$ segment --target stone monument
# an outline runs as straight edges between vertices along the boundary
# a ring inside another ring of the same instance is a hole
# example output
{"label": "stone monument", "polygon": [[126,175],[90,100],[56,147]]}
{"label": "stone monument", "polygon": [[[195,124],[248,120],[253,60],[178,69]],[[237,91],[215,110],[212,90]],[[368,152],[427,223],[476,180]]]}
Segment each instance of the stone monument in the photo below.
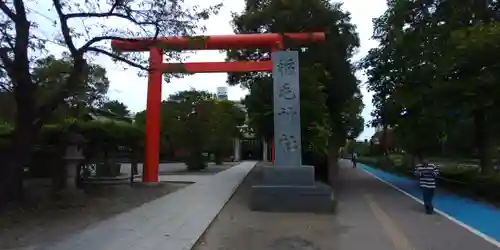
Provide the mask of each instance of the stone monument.
{"label": "stone monument", "polygon": [[329,185],[315,182],[314,166],[302,166],[301,128],[300,115],[299,61],[297,51],[281,51],[272,53],[273,71],[274,121],[275,161],[274,166],[263,167],[261,177],[257,184],[252,187],[252,192],[250,208],[254,210],[284,212],[333,212],[334,207],[333,192]]}

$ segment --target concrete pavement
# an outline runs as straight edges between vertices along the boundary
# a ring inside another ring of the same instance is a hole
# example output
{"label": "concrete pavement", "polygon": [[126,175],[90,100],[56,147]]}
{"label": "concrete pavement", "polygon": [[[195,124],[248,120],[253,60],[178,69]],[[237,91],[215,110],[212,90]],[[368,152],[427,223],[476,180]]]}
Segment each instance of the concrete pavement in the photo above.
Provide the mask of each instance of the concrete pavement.
{"label": "concrete pavement", "polygon": [[34,250],[85,250],[89,249],[98,250],[155,250],[159,249],[188,250],[193,246],[232,195],[236,189],[254,166],[257,162],[244,162],[227,170],[193,184],[176,192],[145,204],[135,209],[99,223],[56,244],[35,247]]}
{"label": "concrete pavement", "polygon": [[359,250],[363,249],[378,250],[440,250],[444,249],[457,250],[492,250],[498,248],[494,245],[439,214],[433,215],[426,215],[421,205],[397,190],[359,168],[354,170],[347,162],[341,161],[341,190],[337,192],[339,200],[337,214],[283,213],[269,213],[250,211],[247,207],[252,181],[258,173],[254,172],[241,186],[194,248],[194,250],[220,250],[224,249],[239,250],[300,250]]}
{"label": "concrete pavement", "polygon": [[[159,181],[162,182],[166,182],[191,183],[195,183],[199,182],[212,178],[212,176],[206,175],[160,175],[159,177]],[[140,179],[137,180],[140,182]]]}
{"label": "concrete pavement", "polygon": [[[342,249],[395,249],[399,250],[414,249],[442,249],[465,250],[475,249],[488,250],[498,249],[494,242],[490,242],[474,232],[439,214],[431,215],[426,215],[422,205],[406,195],[376,178],[373,174],[365,171],[366,165],[354,170],[347,161],[343,161],[341,172],[342,183],[341,187],[338,219],[351,230],[338,239]],[[384,240],[377,242],[376,238]],[[468,213],[475,213],[473,209]],[[438,209],[440,204],[436,204]]]}
{"label": "concrete pavement", "polygon": [[[237,164],[237,162],[225,162],[221,165],[216,165],[213,163],[208,163],[208,167],[202,171],[194,172],[188,172],[186,164],[181,162],[175,162],[171,163],[159,163],[159,176],[166,175],[210,175],[226,170],[232,166]],[[130,163],[121,163],[121,174],[126,175],[130,175],[131,165]],[[138,173],[142,174],[143,164],[139,163],[137,167],[138,169]]]}
{"label": "concrete pavement", "polygon": [[[64,250],[68,249],[77,250],[89,249],[102,250],[147,250],[151,249],[188,250],[192,248],[202,234],[206,232],[195,249],[199,250],[232,249],[236,250],[277,249],[353,250],[362,249],[385,250],[430,250],[434,249],[467,250],[473,249],[482,250],[500,249],[495,245],[495,239],[485,240],[474,227],[459,221],[459,216],[450,219],[438,214],[426,215],[421,204],[403,193],[410,190],[396,190],[403,184],[412,185],[410,180],[401,180],[386,173],[362,165],[354,170],[348,161],[341,161],[341,188],[337,194],[339,201],[337,215],[324,215],[281,213],[262,213],[250,211],[247,207],[248,195],[251,184],[250,177],[225,208],[224,206],[249,172],[253,169],[255,162],[245,162],[212,176],[201,176],[197,182],[185,188],[110,219],[101,222],[56,244],[36,247],[32,250]],[[436,204],[438,209],[445,209],[451,198],[438,194]],[[462,203],[463,209],[462,214],[466,212],[489,211],[466,208],[467,203]],[[493,217],[489,219],[493,225],[499,218]],[[466,217],[484,220],[480,215]],[[222,209],[221,214],[212,222]],[[487,213],[490,217],[497,214]],[[449,201],[443,202],[443,197]]]}

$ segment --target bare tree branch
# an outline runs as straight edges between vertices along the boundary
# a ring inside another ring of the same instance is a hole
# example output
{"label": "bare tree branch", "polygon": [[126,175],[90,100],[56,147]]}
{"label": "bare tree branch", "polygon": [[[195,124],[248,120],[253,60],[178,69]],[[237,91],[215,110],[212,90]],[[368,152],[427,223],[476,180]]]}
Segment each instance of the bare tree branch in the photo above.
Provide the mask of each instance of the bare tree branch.
{"label": "bare tree branch", "polygon": [[135,24],[140,25],[153,25],[157,24],[154,22],[146,21],[142,22],[135,19],[131,16],[126,14],[107,12],[105,13],[73,13],[67,14],[65,15],[67,19],[76,18],[91,18],[98,17],[96,18],[116,17],[124,19],[125,19]]}
{"label": "bare tree branch", "polygon": [[114,13],[115,9],[120,6],[123,2],[123,0],[115,0],[110,9],[108,12],[96,13],[76,13],[66,14],[66,18],[68,19],[75,18],[80,18],[99,17],[109,17],[113,16],[118,17],[122,17],[126,19],[130,18],[130,16],[122,14]]}
{"label": "bare tree branch", "polygon": [[5,1],[4,0],[0,0],[0,10],[2,10],[10,19],[14,21],[16,19],[17,15],[7,6]]}
{"label": "bare tree branch", "polygon": [[[25,6],[23,0],[14,0],[14,6],[16,11],[15,30],[16,30],[15,47],[14,54],[15,52],[15,63],[18,65],[22,65],[22,68],[17,68],[18,72],[15,74],[27,74],[29,75],[23,77],[28,77],[27,81],[31,81],[31,77],[29,74],[29,59],[28,52],[29,42],[29,32],[30,24],[27,17]],[[31,84],[27,82],[26,84]]]}
{"label": "bare tree branch", "polygon": [[62,12],[62,5],[60,0],[53,0],[53,3],[60,20],[61,31],[63,35],[64,39],[65,42],[73,57],[77,56],[79,53],[72,39],[71,33],[71,29],[69,28],[66,15]]}
{"label": "bare tree branch", "polygon": [[90,47],[86,50],[89,51],[90,51],[98,53],[111,57],[111,58],[125,63],[133,67],[138,68],[142,70],[149,70],[149,67],[146,67],[138,63],[134,62],[131,60],[124,58],[105,50],[98,48],[94,47]]}
{"label": "bare tree branch", "polygon": [[108,40],[112,40],[129,41],[133,42],[134,41],[138,41],[138,39],[134,38],[126,38],[115,36],[98,36],[100,37],[95,37],[91,39],[81,47],[78,50],[82,53],[86,52],[92,45],[98,42]]}
{"label": "bare tree branch", "polygon": [[11,92],[12,90],[12,86],[8,86],[7,84],[0,84],[0,90],[1,88],[0,92]]}

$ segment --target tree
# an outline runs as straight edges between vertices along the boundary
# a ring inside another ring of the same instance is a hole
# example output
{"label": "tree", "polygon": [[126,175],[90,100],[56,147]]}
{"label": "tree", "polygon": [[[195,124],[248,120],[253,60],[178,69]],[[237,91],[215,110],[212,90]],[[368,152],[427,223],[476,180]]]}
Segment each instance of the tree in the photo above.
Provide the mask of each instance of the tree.
{"label": "tree", "polygon": [[[98,65],[90,64],[86,76],[83,81],[79,82],[78,91],[64,99],[54,112],[52,117],[59,120],[69,116],[76,117],[86,113],[89,109],[99,107],[107,99],[106,95],[109,87],[109,81],[106,75],[106,70]],[[38,59],[34,63],[34,67],[32,71],[34,81],[37,83],[37,91],[35,96],[37,105],[42,105],[56,93],[62,86],[66,77],[72,66],[71,62],[65,57],[59,59],[51,55],[46,57]],[[0,98],[4,105],[13,107],[0,116],[6,121],[14,123],[16,114],[14,93],[9,89],[2,92]]]}
{"label": "tree", "polygon": [[499,35],[496,23],[500,19],[498,1],[461,1],[428,1],[422,2],[400,1],[389,1],[388,10],[375,21],[374,38],[380,42],[380,46],[370,52],[364,61],[369,78],[368,85],[370,90],[375,92],[374,102],[376,109],[374,122],[379,125],[395,127],[396,134],[405,137],[406,144],[415,153],[421,153],[432,148],[465,120],[471,119],[474,123],[475,129],[476,144],[481,160],[481,167],[484,173],[492,172],[493,127],[496,123],[496,115],[494,111],[499,100],[498,88],[494,87],[499,77],[495,55],[499,52],[497,43]]}
{"label": "tree", "polygon": [[[234,138],[237,138],[240,134],[240,126],[244,124],[245,120],[245,113],[232,101],[217,101],[214,94],[204,91],[199,91],[192,89],[187,91],[182,91],[170,96],[167,101],[162,102],[161,107],[161,138],[162,150],[171,150],[174,148],[187,154],[184,159],[187,165],[189,170],[200,170],[206,167],[206,160],[202,154],[206,152],[210,152],[214,154],[216,163],[222,162],[222,156],[230,151],[232,147]],[[136,114],[136,123],[145,126],[145,111]]]}
{"label": "tree", "polygon": [[[381,143],[386,156],[389,149],[389,144],[387,138],[389,127],[393,128],[395,134],[403,138],[399,140],[406,150],[414,154],[422,154],[436,141],[442,132],[440,110],[436,108],[437,100],[431,94],[430,87],[433,81],[434,71],[433,52],[422,48],[440,47],[433,40],[421,39],[421,35],[433,31],[424,27],[431,24],[421,22],[430,16],[427,11],[419,12],[420,16],[413,16],[414,12],[423,10],[416,4],[403,1],[401,3],[391,2],[389,11],[374,21],[374,38],[380,42],[380,46],[370,51],[363,63],[363,67],[367,70],[368,80],[368,90],[375,92],[373,100],[375,108],[373,126],[383,126]],[[403,28],[408,20],[409,29]],[[406,16],[406,12],[413,13]]]}
{"label": "tree", "polygon": [[[300,63],[301,119],[304,151],[308,154],[314,154],[316,158],[325,157],[328,150],[331,162],[336,162],[338,149],[344,144],[347,137],[356,138],[363,128],[359,114],[362,107],[361,96],[358,86],[358,82],[354,74],[355,69],[350,61],[354,52],[355,48],[359,46],[359,39],[350,20],[349,14],[342,11],[340,4],[333,4],[328,1],[320,0],[298,1],[275,1],[247,0],[245,9],[241,14],[233,16],[233,21],[235,33],[296,32],[304,32],[325,31],[327,41],[323,44],[310,46],[306,49],[301,48],[286,40],[286,46],[300,51],[299,55]],[[250,124],[256,131],[258,135],[270,139],[274,133],[272,123],[273,116],[272,103],[272,79],[270,74],[260,73],[247,73],[243,74],[231,74],[228,81],[232,84],[240,84],[249,89],[250,93],[244,101],[249,114]],[[270,51],[250,49],[228,52],[228,60],[268,60],[270,56]]]}
{"label": "tree", "polygon": [[[205,91],[199,91],[192,89],[185,91],[181,91],[168,97],[168,101],[163,101],[161,105],[161,134],[163,149],[168,148],[173,148],[187,152],[184,160],[187,165],[189,170],[200,170],[206,168],[206,159],[204,159],[203,153],[209,150],[213,129],[213,120],[218,116],[214,115],[215,95]],[[136,115],[136,124],[145,125],[146,119],[144,110]],[[229,127],[227,131],[232,131]]]}
{"label": "tree", "polygon": [[[22,167],[30,157],[32,143],[43,124],[50,119],[55,109],[69,97],[78,91],[82,80],[90,69],[88,61],[94,55],[105,55],[133,67],[148,70],[147,60],[138,53],[120,54],[109,50],[105,43],[112,39],[128,41],[137,37],[154,37],[168,35],[190,35],[200,27],[198,21],[206,19],[217,10],[218,6],[202,10],[182,8],[182,1],[158,1],[154,0],[136,1],[109,1],[104,4],[100,1],[73,1],[53,0],[49,12],[57,14],[52,23],[59,31],[55,38],[41,38],[36,20],[37,11],[48,7],[36,1],[16,0],[11,2],[0,1],[0,9],[4,14],[0,20],[1,37],[0,48],[1,74],[7,75],[9,80],[2,82],[4,89],[11,89],[14,94],[17,113],[15,119],[15,124],[9,156],[0,179],[0,203],[22,196]],[[36,102],[37,90],[38,86],[32,70],[33,62],[38,53],[43,53],[50,41],[66,48],[72,66],[61,86],[52,97],[42,104]],[[180,53],[175,50],[167,51],[167,58],[179,57]],[[119,23],[119,27],[113,27],[112,23]]]}
{"label": "tree", "polygon": [[209,135],[210,141],[210,150],[214,155],[216,164],[222,163],[222,156],[231,151],[234,139],[240,137],[240,127],[245,123],[245,114],[243,110],[235,105],[235,103],[231,101],[215,101],[213,107],[213,112],[210,121],[210,126],[212,130]]}
{"label": "tree", "polygon": [[[76,91],[72,95],[65,97],[64,104],[70,107],[81,105],[90,108],[94,108],[103,104],[107,100],[106,95],[109,88],[109,81],[106,75],[106,69],[96,64],[89,64],[80,81],[74,82]],[[36,97],[41,100],[37,100],[42,105],[55,94],[61,90],[64,86],[66,78],[71,71],[72,63],[66,54],[60,60],[53,56],[49,56],[35,61],[32,75],[34,81],[38,83],[38,89],[42,93],[36,93]]]}
{"label": "tree", "polygon": [[115,100],[111,100],[113,101],[109,101],[102,104],[101,109],[109,112],[113,114],[114,116],[122,118],[129,118],[131,115],[131,113],[127,106],[123,103],[119,101]]}
{"label": "tree", "polygon": [[[89,64],[84,74],[82,74],[81,80],[75,84],[75,90],[72,94],[67,96],[58,106],[55,113],[51,117],[59,120],[69,116],[78,118],[88,113],[92,109],[100,107],[107,99],[107,94],[109,87],[109,81],[106,75],[106,70],[101,66],[94,64]],[[37,106],[41,106],[56,95],[64,87],[65,81],[72,69],[72,63],[66,54],[59,60],[53,56],[49,56],[35,61],[32,74],[33,80],[39,84],[35,95]]]}

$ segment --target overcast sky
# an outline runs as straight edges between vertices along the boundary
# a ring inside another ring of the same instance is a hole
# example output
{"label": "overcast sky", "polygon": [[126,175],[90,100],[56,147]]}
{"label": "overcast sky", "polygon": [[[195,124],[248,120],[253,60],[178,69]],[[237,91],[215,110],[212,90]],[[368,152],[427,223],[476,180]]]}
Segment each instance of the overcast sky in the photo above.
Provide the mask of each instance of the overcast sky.
{"label": "overcast sky", "polygon": [[[146,99],[147,79],[139,77],[134,69],[124,70],[106,57],[99,57],[97,62],[106,68],[111,84],[109,92],[110,98],[123,102],[134,112],[144,110],[146,105]],[[361,40],[361,47],[355,59],[363,57],[369,49],[376,46],[375,42],[370,40],[372,32],[372,19],[382,14],[386,7],[386,0],[343,0],[343,8],[351,13],[352,21],[356,26]],[[164,83],[162,94],[164,99],[169,95],[179,91],[193,88],[215,92],[218,86],[226,86],[226,73],[197,74],[174,80],[170,83]],[[207,30],[204,34],[208,35],[219,34],[232,34],[231,17],[231,12],[242,12],[244,5],[244,0],[223,0],[223,7],[218,15],[210,18],[206,23]],[[187,61],[195,62],[210,61],[224,61],[226,54],[216,51],[200,51],[190,57]],[[54,14],[40,9],[32,11],[39,13],[37,17],[41,31],[46,38],[51,40],[50,24]],[[363,113],[365,121],[369,121],[372,108],[370,95],[362,88],[366,108]],[[230,100],[240,100],[247,92],[239,87],[230,87],[228,93]],[[186,3],[191,5],[195,4],[205,7],[219,3],[222,0],[186,0]],[[369,138],[373,133],[373,128],[366,128],[360,139]],[[55,54],[59,54],[65,49],[57,46],[51,46],[50,51]],[[359,73],[358,77],[364,82],[364,76]]]}

